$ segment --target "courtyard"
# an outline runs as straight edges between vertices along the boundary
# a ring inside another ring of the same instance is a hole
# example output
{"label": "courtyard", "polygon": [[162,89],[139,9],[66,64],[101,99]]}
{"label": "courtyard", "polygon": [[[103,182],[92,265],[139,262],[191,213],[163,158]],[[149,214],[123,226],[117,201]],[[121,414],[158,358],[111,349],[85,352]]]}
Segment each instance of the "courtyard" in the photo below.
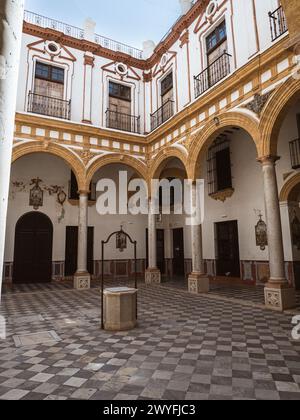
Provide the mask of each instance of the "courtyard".
{"label": "courtyard", "polygon": [[[50,285],[28,286],[18,286],[4,292],[1,311],[7,322],[7,340],[0,342],[0,399],[31,400],[79,399],[86,400],[219,400],[229,399],[300,400],[300,341],[292,341],[292,316],[298,312],[278,313],[263,308],[263,289],[214,285],[209,295],[193,295],[186,293],[183,280],[150,286],[139,283],[139,327],[131,332],[111,333],[100,330],[100,290],[97,283],[88,291],[73,291],[71,283],[54,283]],[[300,306],[300,295],[298,295],[298,310]]]}

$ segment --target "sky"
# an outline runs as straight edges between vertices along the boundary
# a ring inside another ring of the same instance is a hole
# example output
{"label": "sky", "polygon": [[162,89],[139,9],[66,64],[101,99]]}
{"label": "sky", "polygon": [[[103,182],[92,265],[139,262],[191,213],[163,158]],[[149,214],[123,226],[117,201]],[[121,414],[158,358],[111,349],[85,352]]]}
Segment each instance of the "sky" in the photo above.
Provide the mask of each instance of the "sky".
{"label": "sky", "polygon": [[157,44],[180,16],[180,9],[179,0],[74,0],[25,0],[25,9],[82,28],[85,18],[90,17],[97,23],[96,29],[96,33],[141,49],[143,41],[152,40]]}

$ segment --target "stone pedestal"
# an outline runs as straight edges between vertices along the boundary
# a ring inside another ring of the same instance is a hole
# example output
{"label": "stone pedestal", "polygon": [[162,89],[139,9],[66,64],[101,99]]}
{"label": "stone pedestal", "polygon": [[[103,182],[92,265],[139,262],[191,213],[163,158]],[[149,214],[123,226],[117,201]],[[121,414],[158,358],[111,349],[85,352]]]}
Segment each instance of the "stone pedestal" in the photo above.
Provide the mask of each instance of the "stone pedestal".
{"label": "stone pedestal", "polygon": [[104,290],[104,329],[107,331],[127,331],[135,328],[137,324],[137,289],[121,288],[112,288]]}
{"label": "stone pedestal", "polygon": [[210,288],[210,284],[209,279],[206,275],[196,274],[198,273],[191,273],[188,279],[188,285],[189,293],[196,294],[208,293]]}
{"label": "stone pedestal", "polygon": [[287,286],[277,286],[270,283],[265,286],[265,303],[267,308],[277,311],[282,312],[286,310],[296,308],[296,303],[295,290]]}
{"label": "stone pedestal", "polygon": [[74,289],[79,290],[83,290],[90,289],[90,283],[91,277],[89,273],[76,273],[74,276]]}
{"label": "stone pedestal", "polygon": [[295,307],[295,290],[289,287],[289,284],[286,278],[282,228],[281,219],[276,172],[275,164],[279,157],[267,156],[260,159],[263,168],[264,190],[266,213],[268,229],[268,243],[270,270],[270,278],[268,283],[265,288],[265,303],[267,308],[278,311],[283,311]]}
{"label": "stone pedestal", "polygon": [[148,284],[160,284],[161,282],[161,274],[160,270],[156,269],[147,269],[145,273],[145,283]]}

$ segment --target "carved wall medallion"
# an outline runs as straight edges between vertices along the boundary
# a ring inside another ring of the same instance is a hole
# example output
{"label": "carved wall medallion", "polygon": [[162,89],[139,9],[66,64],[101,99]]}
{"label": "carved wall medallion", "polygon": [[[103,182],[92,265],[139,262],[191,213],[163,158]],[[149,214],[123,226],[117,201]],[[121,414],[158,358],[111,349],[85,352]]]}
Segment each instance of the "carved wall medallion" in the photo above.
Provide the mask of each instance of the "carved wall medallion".
{"label": "carved wall medallion", "polygon": [[83,151],[79,151],[78,153],[80,157],[85,165],[89,165],[88,164],[90,161],[95,155],[91,152],[89,151],[91,150],[81,150]]}
{"label": "carved wall medallion", "polygon": [[272,95],[273,91],[271,91],[267,93],[262,95],[260,94],[255,94],[253,100],[243,107],[255,113],[259,116],[260,116],[262,112],[264,107],[271,95]]}
{"label": "carved wall medallion", "polygon": [[117,233],[116,238],[116,247],[120,252],[124,252],[125,249],[127,249],[127,237],[125,233],[124,233],[121,228],[121,231]]}
{"label": "carved wall medallion", "polygon": [[39,208],[43,206],[43,191],[41,187],[40,186],[40,182],[41,184],[42,180],[38,178],[34,179],[32,179],[30,185],[31,187],[33,184],[33,188],[30,191],[29,205],[33,207],[35,209],[33,210],[38,210]]}

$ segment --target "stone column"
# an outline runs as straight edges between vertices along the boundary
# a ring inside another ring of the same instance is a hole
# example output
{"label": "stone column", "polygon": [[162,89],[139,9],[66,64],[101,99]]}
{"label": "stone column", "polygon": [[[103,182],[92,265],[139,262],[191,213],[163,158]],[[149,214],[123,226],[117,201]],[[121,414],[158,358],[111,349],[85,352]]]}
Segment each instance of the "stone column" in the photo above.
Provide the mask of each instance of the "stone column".
{"label": "stone column", "polygon": [[[205,273],[204,266],[202,244],[202,228],[200,223],[194,217],[191,228],[191,237],[192,259],[192,272],[190,275],[188,280],[189,292],[198,294],[201,293],[209,293],[209,278]],[[200,198],[197,196],[196,183],[194,183],[192,187],[191,196],[192,194],[191,201],[192,208],[195,208],[201,204],[196,200]]]}
{"label": "stone column", "polygon": [[265,302],[267,307],[274,310],[282,311],[291,308],[295,306],[295,290],[290,288],[285,275],[285,269],[284,252],[282,234],[282,229],[278,191],[276,171],[276,165],[277,157],[268,156],[260,159],[263,169],[264,189],[266,213],[268,232],[269,261],[270,267],[270,278],[265,288]]}
{"label": "stone column", "polygon": [[0,5],[0,298],[1,296],[5,239],[6,223],[9,189],[14,128],[19,66],[24,6],[24,0],[1,0]]}
{"label": "stone column", "polygon": [[88,192],[80,191],[79,202],[79,213],[78,236],[78,252],[77,267],[77,271],[74,277],[74,289],[90,289],[90,275],[87,270],[87,248],[88,226]]}
{"label": "stone column", "polygon": [[149,266],[146,271],[145,276],[145,280],[146,284],[161,283],[161,275],[160,271],[157,267],[157,243],[156,220],[156,216],[154,210],[154,205],[152,200],[150,198],[149,202],[148,225],[148,250]]}

